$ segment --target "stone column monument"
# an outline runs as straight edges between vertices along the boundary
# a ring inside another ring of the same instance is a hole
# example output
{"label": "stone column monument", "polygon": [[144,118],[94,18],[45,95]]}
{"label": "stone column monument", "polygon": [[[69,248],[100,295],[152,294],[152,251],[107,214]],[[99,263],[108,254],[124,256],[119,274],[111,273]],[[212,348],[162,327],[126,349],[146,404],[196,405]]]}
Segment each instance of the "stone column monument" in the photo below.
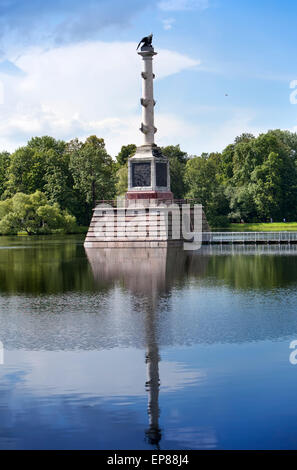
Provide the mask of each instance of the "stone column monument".
{"label": "stone column monument", "polygon": [[153,91],[153,81],[154,77],[153,70],[153,56],[157,54],[152,46],[142,46],[141,51],[137,53],[143,58],[143,70],[141,74],[142,78],[142,92],[143,96],[140,101],[142,106],[142,122],[140,130],[144,133],[144,145],[150,146],[154,144],[154,135],[157,130],[154,125],[154,107],[156,103],[154,100]]}
{"label": "stone column monument", "polygon": [[[94,211],[84,245],[87,248],[145,248],[182,247],[184,242],[182,228],[185,224],[185,218],[182,213],[181,208],[186,201],[174,201],[170,186],[169,162],[154,141],[154,136],[157,130],[154,124],[154,108],[155,104],[153,90],[154,75],[153,70],[153,58],[156,54],[152,46],[152,34],[141,40],[137,48],[141,47],[138,53],[143,58],[142,85],[142,121],[140,129],[143,134],[143,144],[136,149],[135,155],[128,160],[128,190],[124,199],[119,198],[115,205],[115,201],[98,201]],[[190,237],[185,238],[190,242],[193,238],[191,225],[194,218],[194,209],[191,207],[186,232],[190,232]],[[203,225],[209,230],[207,222]]]}
{"label": "stone column monument", "polygon": [[152,34],[140,40],[138,47],[142,44],[140,51],[137,53],[143,58],[143,70],[141,74],[142,80],[142,97],[140,101],[142,106],[142,121],[140,130],[143,134],[143,145],[137,148],[135,155],[128,160],[128,186],[127,199],[153,199],[172,200],[173,196],[170,190],[170,182],[169,163],[166,157],[163,156],[161,151],[154,142],[154,135],[157,131],[154,122],[154,107],[156,103],[154,99],[153,86],[154,75],[153,70],[153,56],[157,54],[152,45]]}

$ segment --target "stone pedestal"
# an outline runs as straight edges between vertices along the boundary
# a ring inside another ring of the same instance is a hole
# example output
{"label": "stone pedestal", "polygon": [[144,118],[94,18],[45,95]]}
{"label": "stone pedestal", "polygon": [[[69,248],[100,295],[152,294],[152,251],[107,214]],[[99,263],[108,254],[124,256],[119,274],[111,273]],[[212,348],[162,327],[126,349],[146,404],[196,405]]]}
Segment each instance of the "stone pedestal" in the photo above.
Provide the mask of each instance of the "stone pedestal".
{"label": "stone pedestal", "polygon": [[85,248],[154,248],[183,247],[184,242],[191,242],[194,237],[192,232],[194,228],[201,231],[209,231],[208,224],[201,206],[201,223],[199,227],[194,227],[194,208],[189,209],[188,214],[184,214],[180,206],[169,200],[154,199],[136,199],[124,200],[122,206],[113,207],[109,205],[100,204],[95,208],[90,226],[84,244]]}
{"label": "stone pedestal", "polygon": [[146,144],[137,148],[135,155],[128,160],[128,186],[127,199],[151,199],[172,200],[173,196],[170,190],[170,175],[168,159],[162,155],[161,149],[154,144]]}
{"label": "stone pedestal", "polygon": [[[99,205],[95,208],[91,223],[88,231],[84,245],[87,248],[155,248],[180,247],[184,244],[181,237],[175,238],[172,229],[172,220],[177,220],[170,215],[165,205],[158,199],[137,199],[126,200],[124,207],[112,207]],[[174,209],[180,218],[180,213],[179,208]]]}

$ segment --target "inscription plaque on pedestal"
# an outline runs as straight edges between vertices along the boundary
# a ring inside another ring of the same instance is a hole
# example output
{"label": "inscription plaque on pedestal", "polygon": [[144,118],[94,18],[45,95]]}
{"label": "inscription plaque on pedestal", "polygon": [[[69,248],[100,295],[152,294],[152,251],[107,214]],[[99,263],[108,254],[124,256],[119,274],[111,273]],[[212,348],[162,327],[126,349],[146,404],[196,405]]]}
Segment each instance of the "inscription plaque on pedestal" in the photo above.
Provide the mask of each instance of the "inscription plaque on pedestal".
{"label": "inscription plaque on pedestal", "polygon": [[132,163],[132,186],[135,187],[146,187],[151,186],[151,163],[149,162],[146,162],[142,163]]}
{"label": "inscription plaque on pedestal", "polygon": [[167,164],[165,163],[156,162],[156,186],[159,187],[167,187]]}

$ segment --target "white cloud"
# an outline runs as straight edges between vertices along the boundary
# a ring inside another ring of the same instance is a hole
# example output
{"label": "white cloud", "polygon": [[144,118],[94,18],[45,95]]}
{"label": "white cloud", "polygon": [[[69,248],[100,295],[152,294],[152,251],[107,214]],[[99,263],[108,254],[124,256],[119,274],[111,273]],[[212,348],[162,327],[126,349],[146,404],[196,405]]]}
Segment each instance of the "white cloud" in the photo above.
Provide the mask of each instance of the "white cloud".
{"label": "white cloud", "polygon": [[[105,42],[97,41],[72,45],[45,50],[33,47],[15,61],[15,65],[25,73],[14,76],[0,73],[0,79],[4,88],[4,102],[1,106],[0,133],[0,149],[12,150],[16,147],[25,143],[31,136],[49,134],[57,138],[70,139],[76,137],[83,138],[93,133],[105,138],[108,151],[116,155],[121,145],[134,142],[138,145],[141,141],[141,134],[138,130],[141,119],[141,108],[139,102],[141,94],[141,83],[140,78],[141,64],[140,59],[135,52],[135,43]],[[155,60],[155,70],[157,81],[168,76],[199,65],[199,61],[173,51],[159,50]],[[193,133],[193,125],[188,127],[180,116],[157,114],[157,126],[159,125],[158,141],[167,141],[184,133]]]}
{"label": "white cloud", "polygon": [[256,136],[263,132],[267,132],[268,129],[256,127],[252,125],[253,120],[255,117],[254,112],[248,109],[237,110],[239,109],[228,110],[229,116],[221,124],[214,120],[213,126],[208,121],[205,125],[202,120],[202,124],[196,127],[196,134],[197,150],[194,149],[194,153],[199,154],[203,152],[209,152],[222,151],[225,147],[233,142],[235,138],[243,133],[250,133]]}
{"label": "white cloud", "polygon": [[[25,363],[29,373],[22,377],[22,382],[15,387],[23,387],[25,382],[26,387],[34,393],[38,391],[39,396],[44,394],[53,396],[65,393],[65,390],[74,394],[77,390],[86,397],[94,396],[100,399],[111,399],[117,396],[126,397],[147,396],[144,385],[146,378],[146,368],[143,351],[135,349],[122,349],[115,348],[106,350],[79,351],[79,362],[77,359],[78,351],[63,351],[63,361],[60,360],[61,352],[51,351],[27,351],[19,350],[9,351],[5,357],[8,364],[16,364]],[[161,381],[161,389],[163,393],[173,392],[186,388],[187,386],[200,384],[206,381],[206,372],[202,369],[185,368],[185,364],[177,362],[161,361],[159,365]]]}
{"label": "white cloud", "polygon": [[209,0],[163,0],[158,3],[158,6],[161,10],[166,11],[185,11],[183,10],[205,9],[209,7]]}
{"label": "white cloud", "polygon": [[175,23],[175,19],[173,18],[166,18],[168,19],[164,19],[162,20],[163,26],[163,27],[165,30],[169,30],[172,29],[173,24]]}
{"label": "white cloud", "polygon": [[[0,84],[3,88],[4,102],[0,106],[0,150],[6,149],[12,151],[17,147],[26,143],[32,136],[48,134],[61,139],[69,140],[75,137],[83,139],[89,135],[95,134],[105,139],[107,149],[111,155],[116,155],[122,145],[130,143],[142,144],[142,135],[139,130],[141,119],[140,99],[141,95],[141,61],[135,50],[135,43],[103,42],[89,42],[44,50],[40,48],[30,49],[15,61],[15,65],[24,72],[13,75],[0,73]],[[226,109],[223,114],[221,109],[198,106],[194,103],[185,102],[185,108],[170,112],[162,111],[162,95],[157,97],[156,116],[156,141],[159,145],[180,144],[183,149],[191,154],[221,150],[243,132],[251,132],[255,134],[266,130],[254,128],[252,123],[256,115],[249,109]],[[195,68],[199,65],[199,61],[176,52],[162,49],[155,58],[156,88],[158,92],[158,81],[184,70]]]}

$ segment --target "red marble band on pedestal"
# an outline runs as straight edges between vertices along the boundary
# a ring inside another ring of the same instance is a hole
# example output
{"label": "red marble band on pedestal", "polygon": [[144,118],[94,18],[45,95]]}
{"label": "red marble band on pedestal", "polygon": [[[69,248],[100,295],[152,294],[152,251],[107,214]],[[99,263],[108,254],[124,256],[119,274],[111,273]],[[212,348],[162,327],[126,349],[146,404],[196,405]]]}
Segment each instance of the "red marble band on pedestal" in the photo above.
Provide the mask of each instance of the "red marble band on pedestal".
{"label": "red marble band on pedestal", "polygon": [[173,195],[171,191],[164,192],[160,191],[128,191],[126,194],[126,199],[130,200],[145,199],[156,199],[167,200],[171,200],[173,199]]}

